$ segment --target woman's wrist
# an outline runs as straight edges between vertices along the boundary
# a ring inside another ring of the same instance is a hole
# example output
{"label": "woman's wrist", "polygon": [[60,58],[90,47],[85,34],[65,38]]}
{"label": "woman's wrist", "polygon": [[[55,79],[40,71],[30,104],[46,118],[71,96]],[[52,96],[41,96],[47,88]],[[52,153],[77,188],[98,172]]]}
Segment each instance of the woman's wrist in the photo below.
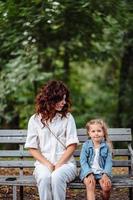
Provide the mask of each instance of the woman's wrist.
{"label": "woman's wrist", "polygon": [[55,167],[51,162],[48,161],[44,164],[52,171],[54,171]]}

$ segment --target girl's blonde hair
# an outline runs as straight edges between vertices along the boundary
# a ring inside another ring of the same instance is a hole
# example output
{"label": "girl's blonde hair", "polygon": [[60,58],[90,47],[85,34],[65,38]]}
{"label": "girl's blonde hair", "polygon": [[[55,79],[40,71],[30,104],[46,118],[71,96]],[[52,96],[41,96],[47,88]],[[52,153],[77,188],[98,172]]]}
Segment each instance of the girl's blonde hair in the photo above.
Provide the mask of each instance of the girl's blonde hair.
{"label": "girl's blonde hair", "polygon": [[100,124],[104,133],[104,136],[105,140],[107,143],[111,151],[112,151],[113,147],[113,145],[110,139],[109,140],[108,131],[108,126],[105,122],[104,120],[100,119],[93,119],[89,121],[89,123],[88,121],[86,125],[87,133],[89,133],[90,127],[91,125],[96,124]]}

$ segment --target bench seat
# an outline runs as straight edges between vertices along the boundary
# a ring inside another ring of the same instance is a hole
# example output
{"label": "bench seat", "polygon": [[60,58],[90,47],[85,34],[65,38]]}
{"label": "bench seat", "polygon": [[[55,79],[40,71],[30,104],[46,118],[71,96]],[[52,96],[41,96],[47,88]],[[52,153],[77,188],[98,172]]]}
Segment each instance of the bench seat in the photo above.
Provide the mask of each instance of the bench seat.
{"label": "bench seat", "polygon": [[[9,185],[13,186],[11,185],[20,186],[36,186],[36,181],[33,175],[28,176],[22,175],[24,176],[0,176],[0,183],[3,185]],[[128,176],[130,175],[124,176],[120,176],[120,175],[118,176],[114,176],[112,179],[112,186],[118,188],[129,187],[127,188],[131,187],[132,189],[133,185],[133,177]],[[80,181],[79,177],[76,177],[76,179],[70,183],[68,184],[68,188],[75,189],[83,189],[85,188],[84,184]],[[9,178],[14,178],[17,180],[6,180]]]}
{"label": "bench seat", "polygon": [[[0,175],[0,185],[5,186],[13,186],[13,200],[17,200],[17,192],[18,192],[17,188],[19,185],[20,191],[19,195],[21,200],[23,200],[23,186],[36,186],[36,182],[34,177],[32,175],[28,175],[29,170],[32,174],[34,167],[34,160],[27,150],[23,148],[26,138],[27,134],[27,130],[4,130],[0,129],[0,144],[2,148],[0,151],[0,170],[11,169],[7,171],[12,171],[12,169],[17,169],[18,173],[17,175],[12,175],[12,173],[7,176]],[[129,188],[129,200],[133,200],[133,157],[132,142],[132,138],[131,129],[123,128],[112,128],[108,130],[110,139],[112,140],[114,148],[113,151],[113,167],[117,173],[117,167],[121,167],[125,169],[125,174],[113,174],[112,182],[112,186],[116,188]],[[74,154],[78,167],[78,171],[80,171],[80,165],[79,160],[80,152],[82,145],[87,139],[86,130],[84,129],[77,129],[80,144]],[[85,187],[78,177],[75,180],[68,184],[68,189],[84,189]],[[29,169],[25,172],[25,171],[26,169]],[[99,185],[96,186],[99,187]],[[11,178],[16,178],[14,179]]]}

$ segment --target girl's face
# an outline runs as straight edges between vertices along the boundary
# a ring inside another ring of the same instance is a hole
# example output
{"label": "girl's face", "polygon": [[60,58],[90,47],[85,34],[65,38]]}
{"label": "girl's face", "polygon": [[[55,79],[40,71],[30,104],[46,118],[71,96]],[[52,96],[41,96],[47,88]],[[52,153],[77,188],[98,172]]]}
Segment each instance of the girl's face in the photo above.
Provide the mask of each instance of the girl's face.
{"label": "girl's face", "polygon": [[94,143],[100,143],[101,141],[104,137],[104,133],[101,125],[99,124],[92,124],[91,126],[90,124],[89,131],[89,135]]}
{"label": "girl's face", "polygon": [[61,111],[66,103],[66,95],[64,95],[62,100],[56,103],[55,106],[55,110],[57,111]]}

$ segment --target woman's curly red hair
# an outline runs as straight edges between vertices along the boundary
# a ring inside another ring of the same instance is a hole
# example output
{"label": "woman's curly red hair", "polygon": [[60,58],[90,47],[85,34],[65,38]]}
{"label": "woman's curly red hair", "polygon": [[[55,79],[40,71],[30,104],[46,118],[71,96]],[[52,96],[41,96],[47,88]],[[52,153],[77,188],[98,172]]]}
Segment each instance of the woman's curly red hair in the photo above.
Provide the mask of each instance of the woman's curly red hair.
{"label": "woman's curly red hair", "polygon": [[55,104],[63,99],[64,95],[66,95],[66,100],[65,98],[66,103],[61,111],[57,111],[63,116],[61,117],[66,117],[66,115],[69,111],[71,103],[70,102],[69,91],[68,89],[62,81],[61,81],[54,80],[50,81],[45,85],[42,87],[40,91],[36,97],[36,110],[37,114],[41,114],[43,124],[49,120],[51,121],[56,114],[57,112],[55,109]]}

